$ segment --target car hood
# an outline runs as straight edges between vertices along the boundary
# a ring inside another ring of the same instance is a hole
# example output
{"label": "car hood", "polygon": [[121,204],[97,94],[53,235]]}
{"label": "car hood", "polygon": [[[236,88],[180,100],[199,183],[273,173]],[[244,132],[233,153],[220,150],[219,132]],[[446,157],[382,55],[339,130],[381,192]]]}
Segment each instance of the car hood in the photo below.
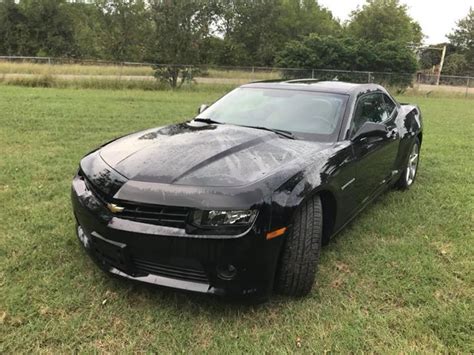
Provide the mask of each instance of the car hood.
{"label": "car hood", "polygon": [[158,183],[197,186],[240,186],[249,184],[273,174],[290,163],[304,164],[305,158],[327,147],[331,144],[288,139],[271,132],[232,125],[217,125],[194,122],[171,125],[139,132],[116,140],[102,147],[99,152],[103,160],[111,167],[130,180]]}

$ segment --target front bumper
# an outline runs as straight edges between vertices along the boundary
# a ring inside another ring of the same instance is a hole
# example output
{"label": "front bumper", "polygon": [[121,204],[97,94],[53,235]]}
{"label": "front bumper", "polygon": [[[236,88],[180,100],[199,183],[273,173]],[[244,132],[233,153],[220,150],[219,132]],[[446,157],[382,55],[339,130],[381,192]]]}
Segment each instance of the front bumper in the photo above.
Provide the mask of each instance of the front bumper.
{"label": "front bumper", "polygon": [[266,241],[262,228],[252,228],[245,233],[235,238],[224,238],[217,236],[186,236],[183,231],[168,227],[157,226],[120,218],[113,214],[89,191],[81,178],[77,177],[73,181],[71,195],[74,213],[78,226],[78,236],[90,256],[105,270],[116,275],[137,281],[180,289],[229,297],[266,299],[272,291],[275,273],[282,242],[282,237]]}

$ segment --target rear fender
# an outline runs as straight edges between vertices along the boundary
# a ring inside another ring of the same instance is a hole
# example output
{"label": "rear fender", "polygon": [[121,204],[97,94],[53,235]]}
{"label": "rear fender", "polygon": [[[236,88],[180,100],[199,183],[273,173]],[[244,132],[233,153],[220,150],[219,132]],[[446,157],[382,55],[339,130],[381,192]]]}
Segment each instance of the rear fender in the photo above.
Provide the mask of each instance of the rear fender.
{"label": "rear fender", "polygon": [[421,110],[417,105],[407,104],[401,104],[401,112],[403,119],[403,128],[405,128],[405,135],[408,134],[412,136],[417,135],[421,132],[423,127]]}
{"label": "rear fender", "polygon": [[411,145],[415,138],[421,134],[423,129],[423,125],[422,116],[420,108],[416,105],[408,104],[401,104],[400,120],[398,124],[400,139],[399,149],[397,159],[397,165],[399,170],[401,171],[406,162],[406,158]]}

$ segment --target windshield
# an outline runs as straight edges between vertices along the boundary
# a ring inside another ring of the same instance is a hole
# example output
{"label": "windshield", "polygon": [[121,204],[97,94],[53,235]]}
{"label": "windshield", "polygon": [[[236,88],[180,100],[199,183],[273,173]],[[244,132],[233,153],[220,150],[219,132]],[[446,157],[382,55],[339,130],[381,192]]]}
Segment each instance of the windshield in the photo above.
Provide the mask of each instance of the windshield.
{"label": "windshield", "polygon": [[248,126],[258,126],[278,130],[290,131],[298,137],[305,139],[331,140],[337,133],[347,99],[346,95],[333,94],[309,91],[287,90],[263,88],[238,88],[225,96],[201,113],[196,118],[208,119],[224,123]]}

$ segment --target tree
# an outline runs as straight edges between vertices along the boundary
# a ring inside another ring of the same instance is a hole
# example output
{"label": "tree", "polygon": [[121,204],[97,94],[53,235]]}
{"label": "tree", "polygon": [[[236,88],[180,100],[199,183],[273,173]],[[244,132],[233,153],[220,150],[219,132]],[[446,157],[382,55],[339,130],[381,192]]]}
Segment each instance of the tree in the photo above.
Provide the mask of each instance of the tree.
{"label": "tree", "polygon": [[101,0],[96,3],[100,16],[99,20],[101,29],[99,36],[105,58],[120,61],[142,61],[146,55],[147,39],[151,31],[151,24],[145,0]]}
{"label": "tree", "polygon": [[28,20],[19,7],[15,4],[14,0],[7,0],[0,3],[0,54],[7,55],[19,55],[30,54],[29,43],[29,39]]}
{"label": "tree", "polygon": [[443,74],[448,75],[465,75],[469,70],[469,64],[466,58],[466,56],[460,53],[454,53],[446,57],[445,62],[443,68]]}
{"label": "tree", "polygon": [[373,42],[390,41],[394,41],[408,45],[419,45],[423,39],[423,35],[419,24],[409,16],[406,5],[401,5],[399,0],[367,0],[366,4],[351,13],[350,21],[347,26],[347,33],[353,37]]}
{"label": "tree", "polygon": [[415,73],[417,69],[417,61],[413,52],[410,48],[406,47],[405,44],[395,41],[390,41],[386,40],[381,42],[373,44],[372,51],[376,54],[374,61],[368,64],[367,70],[386,72],[409,74]]}
{"label": "tree", "polygon": [[[156,68],[155,76],[170,83],[174,87],[179,86],[178,81],[179,76],[182,80],[191,80],[194,70],[176,64],[188,64],[192,65],[201,63],[203,56],[206,41],[211,35],[213,25],[216,23],[218,6],[216,2],[204,0],[150,0],[150,7],[151,18],[153,22],[154,32],[150,44],[148,55],[149,60],[157,63],[174,64],[164,69],[160,67]],[[185,73],[179,75],[184,67]]]}
{"label": "tree", "polygon": [[282,0],[282,12],[280,22],[286,37],[286,40],[298,39],[313,33],[320,35],[333,35],[341,33],[341,26],[328,9],[320,6],[316,0]]}
{"label": "tree", "polygon": [[[277,58],[277,63],[280,67],[314,69],[328,69],[358,71],[376,71],[393,73],[377,79],[380,83],[384,82],[389,85],[408,86],[411,81],[411,74],[417,70],[417,63],[413,52],[403,43],[385,40],[377,43],[345,37],[320,36],[312,34],[299,41],[291,41],[285,45],[284,49],[279,52]],[[361,80],[366,81],[368,76],[355,77],[352,73],[342,73],[338,75],[339,80],[357,81]],[[334,78],[334,73],[318,72],[318,79],[330,79]],[[286,76],[292,75],[292,71],[287,71]]]}
{"label": "tree", "polygon": [[[452,34],[447,35],[451,43],[455,48],[456,52],[462,54],[465,58],[467,65],[466,70],[474,73],[474,9],[470,8],[469,12],[467,16],[457,22],[457,27]],[[459,57],[455,60],[459,63]]]}
{"label": "tree", "polygon": [[431,69],[436,65],[440,64],[442,52],[441,50],[446,44],[447,46],[446,57],[455,51],[453,46],[446,43],[440,43],[438,44],[434,44],[427,47],[421,49],[419,53],[419,64],[421,69]]}
{"label": "tree", "polygon": [[229,1],[225,7],[227,10],[224,16],[226,25],[224,38],[230,48],[242,48],[242,61],[241,65],[270,65],[273,60],[276,44],[284,41],[284,36],[279,25],[279,17],[282,10],[280,1],[266,0],[249,1],[243,0],[237,0],[233,1]]}
{"label": "tree", "polygon": [[356,56],[357,52],[357,43],[344,38],[338,38],[331,36],[320,36],[316,34],[311,34],[305,37],[300,41],[291,41],[286,44],[282,50],[278,53],[276,61],[277,65],[281,67],[292,68],[321,69],[331,69],[354,70],[358,69]]}
{"label": "tree", "polygon": [[68,10],[68,4],[63,0],[22,0],[19,5],[22,12],[27,19],[29,36],[28,45],[28,54],[42,56],[69,56],[74,55],[77,50],[74,38],[74,30],[73,21]]}
{"label": "tree", "polygon": [[226,66],[234,66],[245,65],[248,61],[248,54],[245,47],[242,43],[236,43],[230,40],[221,38],[217,36],[213,36],[205,40],[203,50],[203,62],[211,64]]}
{"label": "tree", "polygon": [[104,49],[104,43],[107,44],[104,37],[106,37],[105,25],[103,22],[103,14],[100,8],[91,4],[83,3],[71,3],[67,5],[73,21],[74,33],[74,40],[76,44],[76,49],[75,56],[81,58],[90,58],[105,59],[109,56],[105,47]]}
{"label": "tree", "polygon": [[241,58],[241,65],[255,65],[268,66],[273,65],[276,52],[282,49],[287,42],[312,33],[317,33],[323,35],[330,35],[340,31],[340,26],[329,11],[319,6],[315,0],[258,0],[254,1],[240,0],[228,0],[223,2],[223,11],[222,18],[225,47],[232,49],[236,55]]}
{"label": "tree", "polygon": [[311,34],[300,41],[291,41],[278,53],[277,62],[280,67],[300,68],[372,71],[414,73],[417,68],[416,59],[412,51],[402,44],[397,42],[384,40],[378,43],[367,42],[346,37],[319,36],[315,34]]}

